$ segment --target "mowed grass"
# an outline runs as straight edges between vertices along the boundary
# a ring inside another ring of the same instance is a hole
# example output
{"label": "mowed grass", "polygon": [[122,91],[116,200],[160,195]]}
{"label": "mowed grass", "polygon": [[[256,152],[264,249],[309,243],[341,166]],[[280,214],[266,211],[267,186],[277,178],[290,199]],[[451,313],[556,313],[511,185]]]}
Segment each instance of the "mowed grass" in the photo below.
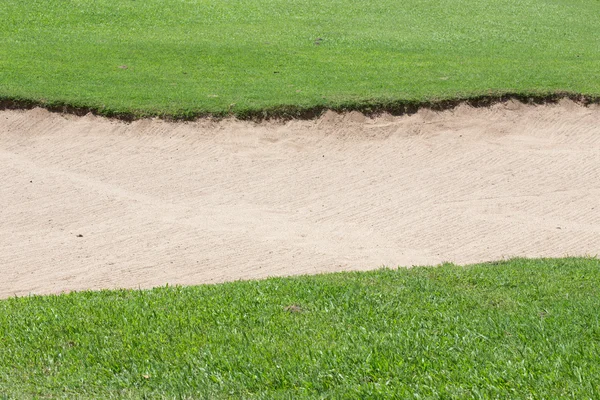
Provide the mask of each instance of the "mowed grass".
{"label": "mowed grass", "polygon": [[93,108],[105,114],[193,116],[232,113],[242,116],[260,113],[293,115],[299,110],[330,108],[341,109],[397,108],[405,104],[511,93],[538,96],[559,92],[577,93],[594,97],[600,94],[600,0],[382,0],[378,1],[356,0],[234,0],[228,1],[206,0],[4,0],[0,20],[0,99],[21,99],[48,104]]}
{"label": "mowed grass", "polygon": [[450,266],[308,276],[190,287],[165,287],[147,291],[131,290],[75,293],[58,296],[15,298],[0,301],[0,397],[141,398],[566,398],[598,398],[600,394],[600,295],[600,260],[592,258],[530,260],[522,259],[464,267]]}

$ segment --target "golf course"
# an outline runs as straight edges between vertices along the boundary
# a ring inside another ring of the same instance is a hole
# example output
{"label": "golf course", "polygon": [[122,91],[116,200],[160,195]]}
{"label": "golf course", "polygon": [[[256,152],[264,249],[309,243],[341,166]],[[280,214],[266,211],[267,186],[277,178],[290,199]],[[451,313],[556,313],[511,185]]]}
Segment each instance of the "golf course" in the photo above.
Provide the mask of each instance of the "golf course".
{"label": "golf course", "polygon": [[0,357],[0,399],[75,398],[175,399],[554,398],[592,399],[600,397],[600,259],[600,1],[573,0],[408,0],[404,1],[160,0],[3,0],[0,9]]}

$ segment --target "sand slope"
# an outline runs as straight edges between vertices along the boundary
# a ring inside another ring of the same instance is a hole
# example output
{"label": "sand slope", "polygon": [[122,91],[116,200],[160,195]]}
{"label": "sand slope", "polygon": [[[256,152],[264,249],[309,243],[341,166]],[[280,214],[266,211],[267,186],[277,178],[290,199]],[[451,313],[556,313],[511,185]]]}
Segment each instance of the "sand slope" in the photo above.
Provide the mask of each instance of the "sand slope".
{"label": "sand slope", "polygon": [[459,108],[441,113],[424,110],[413,116],[367,118],[357,113],[342,115],[328,113],[319,120],[256,124],[231,120],[184,123],[144,120],[129,124],[95,117],[62,116],[42,110],[0,112],[0,297],[88,289],[203,283],[272,276],[439,263],[445,261],[468,263],[519,256],[597,255],[600,251],[600,109],[596,106],[585,108],[565,100],[558,105],[533,107],[511,102],[485,109]]}

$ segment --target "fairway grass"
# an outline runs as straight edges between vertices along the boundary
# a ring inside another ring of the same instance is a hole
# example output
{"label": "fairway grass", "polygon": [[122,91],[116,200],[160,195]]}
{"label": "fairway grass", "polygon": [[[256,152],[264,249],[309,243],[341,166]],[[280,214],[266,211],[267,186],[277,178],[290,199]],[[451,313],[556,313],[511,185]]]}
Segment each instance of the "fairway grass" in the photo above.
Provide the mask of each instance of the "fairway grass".
{"label": "fairway grass", "polygon": [[58,296],[36,296],[0,300],[0,398],[52,397],[87,398],[392,398],[598,398],[600,377],[600,333],[599,310],[600,260],[592,258],[530,260],[522,259],[463,267],[448,265],[436,267],[333,274],[187,287],[166,287],[154,289],[71,293]]}
{"label": "fairway grass", "polygon": [[435,0],[379,1],[251,0],[222,1],[206,0],[52,0],[18,1],[3,1],[0,22],[0,106],[75,107],[104,114],[141,117],[151,115],[191,118],[204,115],[272,116],[296,116],[325,109],[347,110],[351,109],[400,111],[423,103],[509,94],[542,98],[559,92],[596,98],[600,95],[600,1],[579,0]]}

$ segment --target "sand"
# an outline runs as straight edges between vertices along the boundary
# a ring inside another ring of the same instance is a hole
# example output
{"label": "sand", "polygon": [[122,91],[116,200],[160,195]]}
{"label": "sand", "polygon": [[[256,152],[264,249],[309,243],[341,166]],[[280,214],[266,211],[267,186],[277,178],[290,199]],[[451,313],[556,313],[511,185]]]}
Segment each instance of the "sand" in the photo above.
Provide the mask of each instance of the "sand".
{"label": "sand", "polygon": [[368,118],[358,113],[339,115],[330,111],[318,120],[256,123],[232,120],[171,123],[159,120],[144,120],[128,123],[91,116],[80,117],[50,113],[42,109],[0,112],[0,297],[108,288],[146,288],[163,285],[184,285],[292,275],[453,262],[463,264],[518,257],[596,256],[600,249],[600,107],[584,107],[565,100],[556,105],[528,106],[513,101],[478,110],[465,106],[441,113],[423,110],[413,116]]}

